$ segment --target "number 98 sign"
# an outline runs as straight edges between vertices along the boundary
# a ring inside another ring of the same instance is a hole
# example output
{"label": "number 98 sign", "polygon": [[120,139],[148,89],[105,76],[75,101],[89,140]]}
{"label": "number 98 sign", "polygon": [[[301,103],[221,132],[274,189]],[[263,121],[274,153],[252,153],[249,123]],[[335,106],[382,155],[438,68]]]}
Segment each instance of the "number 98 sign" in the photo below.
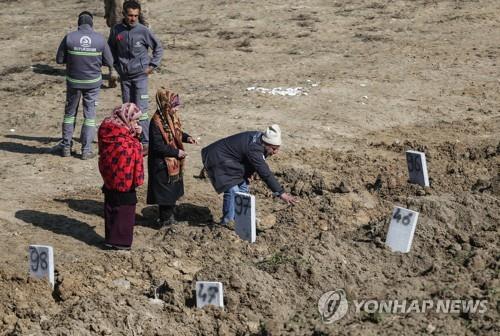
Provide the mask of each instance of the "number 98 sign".
{"label": "number 98 sign", "polygon": [[30,276],[39,279],[43,278],[47,278],[53,287],[54,285],[54,266],[53,249],[51,246],[35,245],[30,245],[28,253],[29,269]]}

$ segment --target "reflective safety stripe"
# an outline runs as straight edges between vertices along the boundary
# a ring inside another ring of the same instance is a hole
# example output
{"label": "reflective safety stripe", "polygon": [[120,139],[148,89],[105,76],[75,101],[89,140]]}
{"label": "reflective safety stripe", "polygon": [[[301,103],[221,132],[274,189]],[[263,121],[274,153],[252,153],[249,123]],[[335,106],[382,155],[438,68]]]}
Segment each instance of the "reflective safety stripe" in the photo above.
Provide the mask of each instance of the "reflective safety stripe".
{"label": "reflective safety stripe", "polygon": [[64,117],[63,122],[63,123],[68,124],[74,124],[76,118],[74,117]]}
{"label": "reflective safety stripe", "polygon": [[83,56],[98,56],[102,55],[102,52],[93,52],[79,51],[75,51],[69,50],[68,53],[72,55]]}
{"label": "reflective safety stripe", "polygon": [[145,100],[143,99],[148,99],[149,97],[149,95],[142,95],[141,94],[140,99]]}
{"label": "reflective safety stripe", "polygon": [[141,120],[148,120],[149,118],[147,113],[143,113],[139,119],[139,120],[143,121]]}
{"label": "reflective safety stripe", "polygon": [[98,76],[100,77],[94,79],[84,80],[74,79],[68,76],[66,76],[67,81],[72,82],[70,83],[83,84],[89,84],[99,82],[101,79],[102,81],[102,76]]}
{"label": "reflective safety stripe", "polygon": [[85,126],[94,127],[96,126],[96,122],[95,119],[84,119],[84,124]]}

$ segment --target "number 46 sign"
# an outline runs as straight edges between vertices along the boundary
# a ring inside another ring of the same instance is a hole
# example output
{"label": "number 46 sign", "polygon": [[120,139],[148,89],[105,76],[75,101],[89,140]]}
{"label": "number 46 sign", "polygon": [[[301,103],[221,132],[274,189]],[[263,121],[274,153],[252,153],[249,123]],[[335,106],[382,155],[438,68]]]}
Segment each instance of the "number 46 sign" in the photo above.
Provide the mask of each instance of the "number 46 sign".
{"label": "number 46 sign", "polygon": [[419,213],[414,211],[399,207],[395,207],[392,215],[386,240],[386,244],[394,251],[399,252],[406,253],[410,251],[416,226]]}
{"label": "number 46 sign", "polygon": [[35,245],[29,245],[29,253],[28,257],[29,261],[29,268],[30,276],[37,278],[47,278],[50,283],[54,288],[54,264],[53,249],[51,246]]}

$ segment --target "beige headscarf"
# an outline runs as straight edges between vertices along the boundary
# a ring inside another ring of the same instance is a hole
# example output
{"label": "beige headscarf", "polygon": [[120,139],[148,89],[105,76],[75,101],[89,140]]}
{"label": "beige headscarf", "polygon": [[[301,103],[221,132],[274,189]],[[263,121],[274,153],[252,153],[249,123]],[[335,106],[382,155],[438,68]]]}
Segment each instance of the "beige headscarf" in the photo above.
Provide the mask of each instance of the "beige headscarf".
{"label": "beige headscarf", "polygon": [[[158,90],[156,96],[157,110],[152,119],[159,129],[166,144],[177,149],[184,150],[184,146],[182,142],[182,138],[183,134],[178,110],[174,108],[180,105],[179,95],[163,88]],[[166,164],[170,182],[175,182],[182,178],[184,159],[180,159],[175,157],[165,157]]]}

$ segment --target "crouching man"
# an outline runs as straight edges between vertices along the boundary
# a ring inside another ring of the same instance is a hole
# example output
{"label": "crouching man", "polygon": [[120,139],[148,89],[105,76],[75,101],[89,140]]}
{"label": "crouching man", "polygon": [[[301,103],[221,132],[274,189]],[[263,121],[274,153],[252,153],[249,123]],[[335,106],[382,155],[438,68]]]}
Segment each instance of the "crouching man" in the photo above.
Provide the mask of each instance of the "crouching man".
{"label": "crouching man", "polygon": [[249,178],[255,173],[266,183],[275,196],[290,204],[298,202],[297,198],[285,192],[265,161],[267,157],[277,154],[281,145],[281,131],[279,125],[272,125],[263,132],[255,131],[242,132],[220,140],[202,149],[202,157],[204,168],[213,186],[217,193],[224,192],[223,203],[223,215],[220,223],[225,225],[234,220],[235,212],[235,193],[240,192],[249,192]]}

